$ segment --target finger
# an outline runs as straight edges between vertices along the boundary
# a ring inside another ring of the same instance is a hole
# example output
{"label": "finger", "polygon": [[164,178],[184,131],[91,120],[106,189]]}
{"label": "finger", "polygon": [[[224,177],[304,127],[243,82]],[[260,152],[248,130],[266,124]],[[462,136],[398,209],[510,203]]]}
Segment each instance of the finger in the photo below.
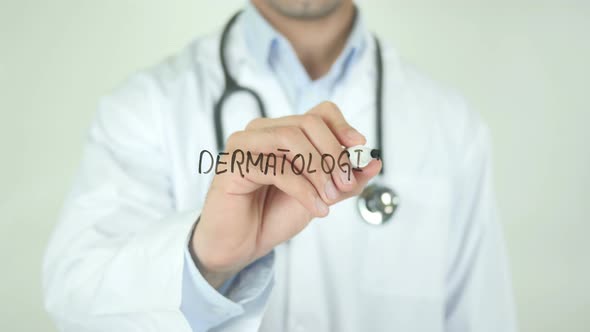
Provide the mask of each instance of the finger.
{"label": "finger", "polygon": [[303,115],[289,116],[274,119],[262,118],[256,119],[248,123],[247,130],[252,130],[277,126],[298,126],[323,157],[317,158],[312,161],[314,169],[319,169],[325,174],[326,180],[331,179],[331,183],[325,183],[331,188],[326,188],[330,204],[336,201],[341,191],[346,192],[353,190],[355,185],[355,180],[354,175],[345,168],[338,166],[342,163],[349,163],[347,156],[340,157],[344,149],[332,131],[320,116],[316,114],[307,113]]}
{"label": "finger", "polygon": [[343,146],[349,147],[357,145],[362,145],[366,144],[366,138],[361,134],[347,122],[340,110],[334,103],[328,101],[324,101],[313,108],[307,113],[311,114],[315,114],[321,117],[335,135],[339,141]]}
{"label": "finger", "polygon": [[363,168],[359,171],[354,171],[357,181],[355,187],[352,191],[348,192],[343,195],[342,200],[351,197],[359,195],[363,190],[366,186],[370,180],[379,174],[383,166],[381,160],[372,160],[367,166]]}
{"label": "finger", "polygon": [[[309,213],[308,219],[315,217],[325,217],[329,212],[329,208],[311,182],[306,178],[290,172],[275,175],[273,171],[265,167],[252,167],[249,171],[242,174],[238,173],[231,173],[225,178],[226,184],[228,180],[233,184],[227,187],[239,190],[233,192],[230,188],[229,194],[240,194],[239,189],[248,186],[250,183],[253,187],[264,185],[274,185],[281,191],[298,201]],[[266,154],[263,159],[270,158]]]}
{"label": "finger", "polygon": [[[326,203],[331,203],[336,201],[338,197],[338,190],[332,181],[331,175],[323,171],[321,163],[321,154],[309,140],[303,131],[298,126],[275,126],[279,124],[289,123],[293,122],[284,120],[278,121],[267,119],[275,125],[272,127],[258,126],[259,129],[253,129],[243,132],[239,141],[240,146],[246,146],[250,152],[254,152],[268,154],[272,153],[279,157],[279,166],[276,171],[281,175],[291,172],[306,178],[312,183]],[[291,163],[285,165],[285,160]]]}

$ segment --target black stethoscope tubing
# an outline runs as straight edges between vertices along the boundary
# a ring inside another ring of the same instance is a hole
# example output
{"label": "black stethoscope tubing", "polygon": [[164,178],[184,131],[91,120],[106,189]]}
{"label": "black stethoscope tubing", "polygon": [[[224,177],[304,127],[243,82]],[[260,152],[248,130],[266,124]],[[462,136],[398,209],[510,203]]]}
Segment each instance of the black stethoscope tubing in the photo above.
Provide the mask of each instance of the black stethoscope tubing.
{"label": "black stethoscope tubing", "polygon": [[[219,46],[219,55],[225,83],[224,89],[219,99],[214,105],[214,123],[216,134],[216,143],[218,151],[221,152],[224,147],[224,135],[222,121],[222,112],[223,106],[226,101],[233,93],[244,92],[251,95],[255,100],[258,106],[261,117],[267,117],[266,108],[259,94],[250,88],[239,85],[229,72],[225,55],[229,31],[234,24],[237,18],[241,12],[238,12],[228,21],[223,30]],[[382,225],[390,220],[395,212],[399,204],[399,197],[394,190],[386,186],[375,184],[370,184],[364,188],[363,192],[359,196],[357,201],[359,212],[366,222],[373,225]],[[374,35],[375,47],[375,67],[376,71],[375,94],[375,108],[376,112],[375,121],[377,148],[381,153],[380,158],[383,159],[383,72],[383,63],[380,43],[377,37]],[[384,167],[381,167],[380,175],[384,175]]]}
{"label": "black stethoscope tubing", "polygon": [[[231,95],[235,93],[244,92],[252,96],[256,101],[259,111],[261,117],[267,117],[266,108],[259,94],[250,88],[239,85],[229,72],[225,55],[229,31],[242,11],[239,11],[231,17],[223,29],[219,46],[219,55],[225,83],[224,89],[220,97],[214,106],[214,122],[216,138],[216,143],[218,151],[222,151],[224,147],[224,136],[222,120],[222,112],[224,103],[228,100]],[[381,152],[380,158],[383,159],[383,126],[382,128],[383,92],[383,64],[380,43],[377,37],[374,35],[375,47],[375,63],[376,71],[375,106],[376,112],[375,123],[377,144],[376,148]],[[385,172],[383,167],[380,174]]]}

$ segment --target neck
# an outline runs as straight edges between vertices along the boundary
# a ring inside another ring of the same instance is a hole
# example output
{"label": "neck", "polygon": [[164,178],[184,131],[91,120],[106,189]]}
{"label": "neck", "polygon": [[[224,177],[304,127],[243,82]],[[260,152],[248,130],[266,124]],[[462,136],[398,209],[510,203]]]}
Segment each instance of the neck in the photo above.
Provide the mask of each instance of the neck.
{"label": "neck", "polygon": [[253,4],[269,23],[279,32],[287,38],[305,69],[312,80],[318,79],[327,73],[342,51],[352,28],[355,15],[355,9],[352,1],[346,1],[326,16],[310,19],[303,19],[287,17],[277,11],[264,0],[252,0]]}

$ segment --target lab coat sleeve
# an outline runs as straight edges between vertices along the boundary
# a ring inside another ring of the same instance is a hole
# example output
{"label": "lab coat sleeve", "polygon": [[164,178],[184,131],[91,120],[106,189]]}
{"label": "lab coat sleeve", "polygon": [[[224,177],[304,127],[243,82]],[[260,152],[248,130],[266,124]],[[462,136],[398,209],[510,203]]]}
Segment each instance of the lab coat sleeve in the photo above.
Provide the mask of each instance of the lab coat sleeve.
{"label": "lab coat sleeve", "polygon": [[486,126],[478,122],[471,134],[467,134],[465,148],[456,177],[457,193],[455,210],[457,213],[450,230],[450,251],[447,277],[446,330],[454,332],[466,332],[470,331],[485,332],[509,332],[516,331],[515,312],[506,252],[496,208],[492,185],[491,150],[489,133]]}
{"label": "lab coat sleeve", "polygon": [[219,290],[215,290],[204,278],[194,264],[187,246],[185,251],[181,309],[190,325],[193,331],[206,331],[215,326],[220,330],[226,330],[231,327],[241,331],[256,331],[260,325],[262,317],[272,286],[272,271],[274,260],[274,251],[252,263],[222,285]]}
{"label": "lab coat sleeve", "polygon": [[[185,296],[199,299],[199,304],[188,313],[203,331],[232,318],[223,310],[215,310],[217,304],[223,301],[204,279],[192,278],[192,292],[183,293],[183,280],[187,269],[185,257],[188,236],[200,212],[198,208],[180,212],[175,204],[168,153],[162,128],[163,117],[160,113],[165,107],[160,84],[147,74],[135,76],[121,88],[102,100],[85,147],[81,166],[73,187],[67,198],[58,223],[50,240],[43,262],[43,285],[45,306],[60,331],[191,331],[190,325],[180,308]],[[260,308],[238,303],[253,297],[263,303],[270,287],[272,254],[259,264],[253,264],[239,283],[228,290],[235,302],[227,299],[222,308],[238,308],[239,312],[253,312],[261,317]],[[267,280],[260,298],[252,286],[252,278]]]}

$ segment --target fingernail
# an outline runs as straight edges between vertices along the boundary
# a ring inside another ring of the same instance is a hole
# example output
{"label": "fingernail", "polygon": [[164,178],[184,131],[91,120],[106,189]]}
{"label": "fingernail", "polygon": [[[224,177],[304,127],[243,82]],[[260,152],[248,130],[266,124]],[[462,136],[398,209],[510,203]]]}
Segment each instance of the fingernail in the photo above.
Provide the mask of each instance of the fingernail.
{"label": "fingernail", "polygon": [[341,170],[340,172],[340,176],[343,184],[351,184],[355,182],[354,173],[353,175],[352,170],[349,172],[345,172]]}
{"label": "fingernail", "polygon": [[328,180],[325,185],[325,193],[328,199],[332,201],[335,201],[338,197],[339,196],[338,191],[332,180]]}
{"label": "fingernail", "polygon": [[317,197],[315,202],[316,206],[317,209],[320,214],[321,215],[325,215],[329,212],[329,208],[328,207],[323,201],[321,198]]}
{"label": "fingernail", "polygon": [[365,140],[365,139],[364,135],[363,135],[355,129],[353,128],[349,128],[346,133],[347,138],[353,141],[360,140]]}

